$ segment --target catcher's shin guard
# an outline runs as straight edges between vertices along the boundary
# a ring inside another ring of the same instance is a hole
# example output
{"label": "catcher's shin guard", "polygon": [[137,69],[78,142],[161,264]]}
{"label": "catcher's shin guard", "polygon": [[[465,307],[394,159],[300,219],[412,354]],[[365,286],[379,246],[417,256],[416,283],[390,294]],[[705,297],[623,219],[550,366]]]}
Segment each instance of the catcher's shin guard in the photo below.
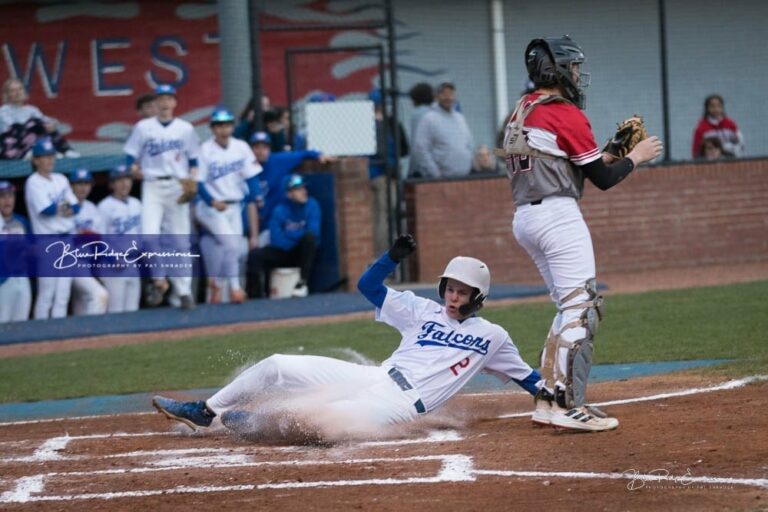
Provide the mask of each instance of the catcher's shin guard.
{"label": "catcher's shin guard", "polygon": [[[551,330],[546,341],[541,360],[541,373],[545,381],[545,388],[554,390],[556,403],[561,407],[569,409],[582,406],[586,401],[586,387],[592,364],[593,340],[603,314],[602,310],[603,298],[597,294],[595,278],[588,280],[583,288],[576,289],[561,301],[558,314],[572,310],[581,310],[579,317],[567,323],[556,332]],[[569,329],[584,328],[586,332],[585,337],[570,342],[563,336]],[[586,292],[587,300],[565,306]],[[560,355],[561,350],[568,350],[564,369]]]}

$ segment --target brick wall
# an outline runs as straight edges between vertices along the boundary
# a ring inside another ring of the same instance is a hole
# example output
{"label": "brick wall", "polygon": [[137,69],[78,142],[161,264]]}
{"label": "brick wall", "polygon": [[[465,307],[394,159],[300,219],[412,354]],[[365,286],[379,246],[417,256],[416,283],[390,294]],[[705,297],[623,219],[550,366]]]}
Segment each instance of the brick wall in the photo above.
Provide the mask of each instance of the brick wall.
{"label": "brick wall", "polygon": [[[602,192],[587,182],[581,207],[592,234],[599,276],[601,272],[672,267],[689,267],[704,264],[768,260],[768,158],[717,163],[673,165],[639,169],[612,190]],[[506,176],[448,181],[412,183],[407,185],[406,196],[409,207],[409,226],[418,242],[415,280],[432,282],[454,255],[472,255],[487,262],[497,282],[540,283],[538,272],[525,251],[519,247],[511,232],[511,222],[514,211],[509,184]]]}
{"label": "brick wall", "polygon": [[341,275],[348,278],[347,290],[355,289],[358,279],[373,259],[372,215],[371,208],[372,198],[368,176],[368,158],[344,158],[332,164],[330,169],[335,174],[337,201],[337,223],[339,239],[340,265]]}

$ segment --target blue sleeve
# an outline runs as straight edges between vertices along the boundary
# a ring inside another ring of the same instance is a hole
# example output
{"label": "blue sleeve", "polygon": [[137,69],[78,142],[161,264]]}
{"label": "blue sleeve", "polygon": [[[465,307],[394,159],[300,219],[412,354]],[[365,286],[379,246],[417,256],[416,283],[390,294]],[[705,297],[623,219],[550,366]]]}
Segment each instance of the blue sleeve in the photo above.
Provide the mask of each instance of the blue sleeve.
{"label": "blue sleeve", "polygon": [[284,250],[290,250],[295,245],[295,241],[290,239],[283,228],[283,223],[285,216],[285,210],[282,205],[278,205],[273,212],[269,222],[270,240],[270,245],[271,245]]}
{"label": "blue sleeve", "polygon": [[81,208],[81,204],[79,203],[75,204],[70,206],[72,210],[74,215],[77,215],[79,212]]}
{"label": "blue sleeve", "polygon": [[304,151],[300,151],[282,152],[274,154],[269,158],[273,161],[273,165],[279,166],[286,174],[293,171],[297,167],[306,160],[317,160],[320,156],[320,152],[309,150]]}
{"label": "blue sleeve", "polygon": [[395,270],[397,263],[390,258],[388,252],[385,252],[360,278],[357,285],[358,289],[372,304],[378,308],[382,308],[387,292],[387,288],[383,283],[385,278]]}
{"label": "blue sleeve", "polygon": [[188,165],[190,168],[193,167],[198,167],[198,159],[196,158],[192,158],[188,159]]}
{"label": "blue sleeve", "polygon": [[512,380],[521,387],[534,396],[538,393],[539,389],[535,384],[541,380],[541,376],[537,370],[533,370],[526,378],[521,380],[512,378]]}
{"label": "blue sleeve", "polygon": [[319,246],[321,238],[321,226],[322,216],[319,204],[314,198],[311,198],[308,204],[309,208],[307,222],[307,230],[313,234]]}
{"label": "blue sleeve", "polygon": [[250,202],[254,202],[258,198],[262,196],[260,181],[258,175],[247,179],[246,182],[249,192],[246,201]]}
{"label": "blue sleeve", "polygon": [[203,200],[207,205],[212,206],[214,199],[209,192],[205,186],[203,182],[198,182],[197,192]]}
{"label": "blue sleeve", "polygon": [[52,216],[56,215],[57,211],[57,204],[54,202],[40,212],[40,214],[48,216]]}
{"label": "blue sleeve", "polygon": [[132,155],[126,154],[126,167],[130,169],[130,168],[135,161],[135,159]]}

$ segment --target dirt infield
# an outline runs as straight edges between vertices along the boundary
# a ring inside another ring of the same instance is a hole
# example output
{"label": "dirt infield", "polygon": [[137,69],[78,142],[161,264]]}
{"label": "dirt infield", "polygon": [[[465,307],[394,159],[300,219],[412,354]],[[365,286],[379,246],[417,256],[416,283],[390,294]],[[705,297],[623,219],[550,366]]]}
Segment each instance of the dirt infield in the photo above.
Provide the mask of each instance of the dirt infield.
{"label": "dirt infield", "polygon": [[172,424],[156,413],[0,425],[0,510],[98,510],[121,511],[152,510],[546,510],[768,510],[768,380],[715,383],[685,374],[593,385],[590,389],[592,402],[625,401],[604,407],[623,422],[616,431],[596,434],[570,434],[533,426],[524,414],[530,411],[530,398],[517,392],[458,396],[436,417],[453,428],[436,430],[429,426],[403,439],[338,445],[329,447],[253,444],[222,433],[190,436],[173,430]]}

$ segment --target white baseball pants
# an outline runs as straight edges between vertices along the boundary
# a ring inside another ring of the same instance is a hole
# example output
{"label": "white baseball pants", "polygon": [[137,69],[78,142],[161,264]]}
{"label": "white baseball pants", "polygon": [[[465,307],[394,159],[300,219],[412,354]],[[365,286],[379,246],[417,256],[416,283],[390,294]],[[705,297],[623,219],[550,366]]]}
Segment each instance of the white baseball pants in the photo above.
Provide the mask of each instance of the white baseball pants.
{"label": "white baseball pants", "polygon": [[73,277],[39,277],[37,283],[38,288],[34,308],[33,315],[33,319],[63,318],[67,316],[68,305],[70,297]]}
{"label": "white baseball pants", "polygon": [[141,279],[137,277],[107,277],[103,279],[104,285],[109,292],[108,313],[135,311],[139,309],[141,290]]}
{"label": "white baseball pants", "polygon": [[[174,179],[169,180],[148,180],[143,182],[142,189],[142,234],[162,234],[190,235],[191,230],[189,204],[179,204],[175,201],[181,195],[182,189],[180,183]],[[185,276],[181,277],[171,277],[170,281],[180,296],[191,295],[192,276]],[[179,243],[173,249],[180,251],[189,251],[190,247],[188,242]],[[163,278],[166,274],[160,269],[153,269],[152,278]],[[150,250],[157,251],[162,249],[157,247],[150,247]]]}
{"label": "white baseball pants", "polygon": [[389,376],[385,367],[367,366],[320,356],[286,355],[273,355],[246,369],[229,384],[207,400],[207,406],[218,414],[256,397],[274,394],[306,399],[297,403],[302,412],[311,418],[317,415],[332,419],[338,424],[363,424],[367,427],[381,427],[415,420],[419,416],[413,404],[420,398],[415,390],[403,391]]}
{"label": "white baseball pants", "polygon": [[[576,200],[572,198],[555,196],[544,199],[541,204],[518,206],[514,215],[513,232],[517,240],[533,259],[548,288],[553,302],[560,307],[564,307],[588,301],[590,296],[585,290],[563,305],[562,300],[575,289],[583,288],[589,279],[596,277],[594,252],[590,233]],[[553,333],[559,333],[565,325],[579,318],[583,310],[578,308],[556,313],[551,328]],[[561,334],[565,341],[574,341],[585,338],[588,333],[584,327],[569,328]],[[567,375],[567,364],[568,350],[564,348],[558,352],[557,363],[561,375]]]}
{"label": "white baseball pants", "polygon": [[32,293],[29,279],[25,277],[10,277],[0,285],[0,323],[19,321],[25,321],[29,319]]}
{"label": "white baseball pants", "polygon": [[73,315],[89,315],[102,314],[106,312],[109,298],[109,294],[106,288],[94,277],[75,277],[72,281],[72,289],[71,294]]}
{"label": "white baseball pants", "polygon": [[219,211],[203,202],[198,202],[195,207],[195,216],[200,224],[204,227],[208,234],[203,235],[200,242],[206,269],[207,275],[221,284],[227,284],[230,289],[240,289],[240,277],[239,261],[242,249],[243,229],[240,204],[231,204],[223,211]]}

